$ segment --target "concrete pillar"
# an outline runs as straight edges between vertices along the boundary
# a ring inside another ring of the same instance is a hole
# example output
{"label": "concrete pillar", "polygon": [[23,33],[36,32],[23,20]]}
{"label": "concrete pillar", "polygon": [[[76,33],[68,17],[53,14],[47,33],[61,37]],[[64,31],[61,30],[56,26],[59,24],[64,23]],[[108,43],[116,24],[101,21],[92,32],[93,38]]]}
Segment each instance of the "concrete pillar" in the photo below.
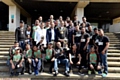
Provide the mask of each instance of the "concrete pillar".
{"label": "concrete pillar", "polygon": [[9,31],[13,31],[14,32],[16,28],[20,26],[20,9],[16,6],[9,6]]}
{"label": "concrete pillar", "polygon": [[31,25],[31,18],[29,16],[27,19],[27,25]]}
{"label": "concrete pillar", "polygon": [[75,15],[79,16],[78,17],[78,19],[81,23],[82,22],[82,18],[84,15],[84,8],[76,8]]}

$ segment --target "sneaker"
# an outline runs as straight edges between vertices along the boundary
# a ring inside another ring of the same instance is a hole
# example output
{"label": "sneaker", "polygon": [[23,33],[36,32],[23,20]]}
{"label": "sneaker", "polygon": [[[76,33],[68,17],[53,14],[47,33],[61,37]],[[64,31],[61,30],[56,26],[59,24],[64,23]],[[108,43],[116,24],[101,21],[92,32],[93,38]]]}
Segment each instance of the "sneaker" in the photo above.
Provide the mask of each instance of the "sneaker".
{"label": "sneaker", "polygon": [[63,74],[67,77],[69,77],[70,76],[68,72],[66,72]]}
{"label": "sneaker", "polygon": [[106,77],[108,75],[104,73],[103,72],[102,77]]}
{"label": "sneaker", "polygon": [[91,71],[89,69],[88,74],[89,75],[91,75]]}
{"label": "sneaker", "polygon": [[10,77],[13,77],[14,75],[15,74],[11,72]]}
{"label": "sneaker", "polygon": [[58,74],[58,72],[54,71],[56,72],[52,75],[56,77]]}
{"label": "sneaker", "polygon": [[97,72],[99,73],[97,74],[102,75],[102,72],[100,71]]}
{"label": "sneaker", "polygon": [[78,74],[83,76],[84,74],[81,69],[78,73]]}
{"label": "sneaker", "polygon": [[19,76],[19,72],[17,72],[16,71],[15,76]]}
{"label": "sneaker", "polygon": [[93,72],[97,75],[98,75],[98,72],[96,71]]}

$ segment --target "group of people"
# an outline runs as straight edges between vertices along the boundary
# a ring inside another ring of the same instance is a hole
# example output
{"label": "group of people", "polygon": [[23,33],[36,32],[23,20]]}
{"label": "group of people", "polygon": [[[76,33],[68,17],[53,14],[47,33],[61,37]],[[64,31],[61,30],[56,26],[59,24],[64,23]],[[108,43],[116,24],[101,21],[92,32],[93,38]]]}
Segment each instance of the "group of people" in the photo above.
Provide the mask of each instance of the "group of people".
{"label": "group of people", "polygon": [[53,75],[53,76],[57,76],[59,68],[58,66],[60,65],[64,65],[65,66],[65,70],[64,75],[68,77],[69,77],[71,72],[73,72],[73,68],[78,68],[78,72],[82,75],[85,73],[81,70],[84,69],[88,69],[88,72],[89,76],[93,72],[96,74],[102,74],[103,77],[106,77],[108,73],[107,55],[107,51],[109,46],[109,39],[108,37],[104,35],[104,31],[102,29],[92,28],[91,23],[87,22],[86,17],[82,17],[82,22],[79,21],[77,15],[74,16],[74,20],[72,21],[69,16],[64,21],[61,15],[58,20],[54,20],[54,15],[50,15],[50,19],[47,20],[49,21],[43,22],[41,15],[35,22],[35,24],[32,28],[29,24],[27,27],[27,30],[24,26],[24,21],[20,20],[20,27],[16,28],[15,35],[15,41],[14,46],[10,48],[9,53],[8,63],[11,77],[12,76],[18,76],[20,72],[22,75],[26,70],[31,75],[33,71],[35,75],[37,75],[41,72],[44,71],[44,65],[48,64],[49,62],[49,72],[54,74]]}

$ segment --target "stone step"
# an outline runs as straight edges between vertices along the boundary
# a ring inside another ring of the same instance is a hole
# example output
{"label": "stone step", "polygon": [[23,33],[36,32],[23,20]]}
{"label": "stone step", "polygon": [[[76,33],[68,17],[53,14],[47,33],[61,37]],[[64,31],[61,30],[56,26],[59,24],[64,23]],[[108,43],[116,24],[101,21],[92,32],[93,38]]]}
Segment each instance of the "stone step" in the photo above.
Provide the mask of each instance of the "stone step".
{"label": "stone step", "polygon": [[107,60],[113,62],[120,62],[120,57],[107,57]]}
{"label": "stone step", "polygon": [[57,77],[53,77],[53,74],[51,74],[44,72],[38,75],[39,76],[32,75],[34,74],[30,75],[29,76],[26,72],[24,75],[20,75],[16,77],[10,77],[8,72],[2,72],[4,73],[0,73],[0,77],[2,77],[0,79],[3,80],[120,80],[120,75],[119,77],[120,74],[118,73],[109,73],[106,78],[102,78],[102,76],[98,75],[93,75],[95,74],[89,75],[85,74],[84,76],[77,74],[70,74],[70,77],[66,77],[62,74],[64,73],[59,73]]}
{"label": "stone step", "polygon": [[10,45],[5,44],[7,45],[3,44],[5,45],[0,45],[0,48],[9,48],[13,46],[13,45],[10,44]]}
{"label": "stone step", "polygon": [[0,38],[0,40],[15,40],[15,38],[11,38],[7,37],[9,38]]}
{"label": "stone step", "polygon": [[0,40],[0,42],[9,42],[14,43],[16,41],[14,40]]}
{"label": "stone step", "polygon": [[120,38],[119,40],[110,40],[110,42],[120,42]]}
{"label": "stone step", "polygon": [[117,42],[113,41],[115,42],[110,42],[110,44],[120,44],[120,42]]}
{"label": "stone step", "polygon": [[0,38],[15,38],[15,36],[0,36]]}
{"label": "stone step", "polygon": [[120,47],[120,44],[110,44],[110,47]]}
{"label": "stone step", "polygon": [[120,62],[110,62],[109,60],[108,65],[110,67],[120,67]]}
{"label": "stone step", "polygon": [[0,45],[13,45],[15,43],[13,42],[0,42]]}
{"label": "stone step", "polygon": [[110,57],[120,57],[120,54],[118,53],[107,53],[107,56]]}
{"label": "stone step", "polygon": [[108,52],[111,53],[120,53],[120,50],[118,50],[108,49]]}
{"label": "stone step", "polygon": [[120,50],[120,47],[110,47],[107,49],[112,50],[110,49],[115,50],[113,49],[117,50],[116,49]]}
{"label": "stone step", "polygon": [[10,49],[8,48],[0,48],[0,51],[8,51]]}

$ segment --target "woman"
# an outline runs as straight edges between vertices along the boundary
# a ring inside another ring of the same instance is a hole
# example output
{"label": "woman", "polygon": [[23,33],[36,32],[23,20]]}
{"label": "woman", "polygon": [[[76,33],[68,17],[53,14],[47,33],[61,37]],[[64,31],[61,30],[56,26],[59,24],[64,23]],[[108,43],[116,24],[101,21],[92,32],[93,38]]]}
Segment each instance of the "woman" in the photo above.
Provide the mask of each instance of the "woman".
{"label": "woman", "polygon": [[79,49],[78,51],[77,48],[76,44],[73,44],[72,48],[69,52],[69,56],[70,64],[70,70],[71,68],[70,72],[72,73],[72,69],[73,65],[77,65],[80,66],[81,60],[81,56],[79,52],[78,53]]}

